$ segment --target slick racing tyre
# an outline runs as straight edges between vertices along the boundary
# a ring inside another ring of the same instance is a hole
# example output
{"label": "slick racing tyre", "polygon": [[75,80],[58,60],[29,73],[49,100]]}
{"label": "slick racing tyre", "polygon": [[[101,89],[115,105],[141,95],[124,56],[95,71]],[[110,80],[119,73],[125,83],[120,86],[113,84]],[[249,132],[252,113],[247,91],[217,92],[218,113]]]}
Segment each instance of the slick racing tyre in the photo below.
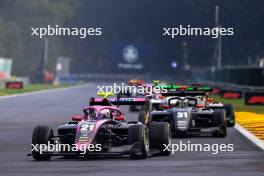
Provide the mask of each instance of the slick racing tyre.
{"label": "slick racing tyre", "polygon": [[228,117],[227,126],[229,127],[233,127],[235,124],[235,116],[234,109],[232,104],[224,104],[224,107],[223,107],[226,112],[226,116]]}
{"label": "slick racing tyre", "polygon": [[[33,132],[32,139],[32,144],[36,145],[39,144],[48,144],[48,140],[50,143],[50,144],[54,144],[54,134],[52,128],[51,128],[47,126],[36,126]],[[47,155],[40,154],[40,152],[38,151],[32,151],[32,155],[35,160],[41,161],[45,161],[50,160],[51,156]]]}
{"label": "slick racing tyre", "polygon": [[159,149],[162,156],[169,156],[171,153],[171,151],[166,149],[165,145],[166,146],[170,146],[169,148],[170,150],[171,145],[172,135],[171,131],[170,124],[166,122],[152,122],[149,127],[150,144],[151,148]]}
{"label": "slick racing tyre", "polygon": [[149,136],[147,127],[144,125],[132,125],[134,126],[130,126],[128,130],[128,136],[129,144],[131,145],[136,144],[134,148],[133,146],[131,153],[130,152],[130,157],[133,159],[145,159],[148,157],[149,153]]}
{"label": "slick racing tyre", "polygon": [[140,113],[139,111],[138,121],[144,124],[145,124],[145,114],[142,110]]}
{"label": "slick racing tyre", "polygon": [[218,129],[211,134],[215,137],[226,137],[227,133],[227,129],[225,115],[224,110],[220,109],[216,109],[213,114],[213,118],[214,126],[218,126]]}

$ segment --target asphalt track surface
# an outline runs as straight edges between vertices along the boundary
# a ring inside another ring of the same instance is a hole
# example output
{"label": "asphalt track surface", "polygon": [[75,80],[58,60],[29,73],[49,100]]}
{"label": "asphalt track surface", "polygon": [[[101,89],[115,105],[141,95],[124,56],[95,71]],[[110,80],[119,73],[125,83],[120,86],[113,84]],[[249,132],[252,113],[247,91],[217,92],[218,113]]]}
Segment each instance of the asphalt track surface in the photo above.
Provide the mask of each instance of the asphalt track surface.
{"label": "asphalt track surface", "polygon": [[[181,140],[186,143],[188,139],[191,143],[207,143],[226,144],[230,143],[234,144],[234,152],[224,152],[214,155],[209,152],[177,152],[173,155],[168,157],[160,156],[148,158],[147,160],[133,160],[129,158],[111,158],[84,160],[76,159],[64,159],[60,157],[53,157],[51,161],[38,162],[27,156],[30,151],[31,136],[34,127],[39,124],[49,125],[54,128],[70,119],[72,115],[81,114],[82,107],[88,104],[89,97],[94,95],[97,89],[95,84],[90,84],[82,87],[59,90],[43,93],[0,99],[0,176],[22,175],[26,176],[39,175],[50,175],[54,176],[59,175],[112,175],[116,176],[133,175],[165,176],[176,175],[189,175],[212,176],[212,175],[245,176],[264,175],[264,152],[262,151],[233,128],[228,129],[228,136],[224,139],[205,137],[183,139],[173,139],[173,143],[178,143]],[[128,113],[128,120],[133,120],[137,118],[137,113]]]}

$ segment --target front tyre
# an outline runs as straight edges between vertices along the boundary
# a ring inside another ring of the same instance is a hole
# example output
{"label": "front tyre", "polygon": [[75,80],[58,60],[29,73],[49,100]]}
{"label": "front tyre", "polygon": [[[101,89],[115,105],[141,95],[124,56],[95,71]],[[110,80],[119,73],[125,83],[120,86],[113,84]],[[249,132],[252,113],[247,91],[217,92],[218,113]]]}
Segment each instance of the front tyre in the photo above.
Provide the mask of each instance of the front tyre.
{"label": "front tyre", "polygon": [[[54,134],[52,128],[51,128],[47,126],[36,126],[33,132],[32,139],[32,144],[37,145],[45,144],[46,145],[47,145],[49,141],[50,144],[54,144]],[[40,154],[40,151],[32,151],[32,155],[35,160],[40,161],[45,161],[50,160],[51,156],[49,155]]]}
{"label": "front tyre", "polygon": [[149,153],[149,138],[148,129],[143,125],[132,125],[134,126],[130,126],[128,130],[128,136],[129,144],[132,145],[136,144],[136,147],[132,149],[130,156],[133,159],[145,159],[148,157]]}
{"label": "front tyre", "polygon": [[143,124],[145,124],[145,112],[144,111],[140,111],[139,113],[138,120],[140,122]]}
{"label": "front tyre", "polygon": [[235,124],[235,116],[234,109],[232,104],[224,104],[224,107],[223,107],[226,112],[226,116],[228,117],[227,126],[229,127],[233,127]]}
{"label": "front tyre", "polygon": [[214,114],[213,112],[213,117],[214,125],[219,127],[218,128],[218,129],[212,133],[212,136],[216,137],[220,137],[221,138],[226,137],[227,133],[227,128],[225,116],[224,110],[220,109],[222,110],[215,110]]}

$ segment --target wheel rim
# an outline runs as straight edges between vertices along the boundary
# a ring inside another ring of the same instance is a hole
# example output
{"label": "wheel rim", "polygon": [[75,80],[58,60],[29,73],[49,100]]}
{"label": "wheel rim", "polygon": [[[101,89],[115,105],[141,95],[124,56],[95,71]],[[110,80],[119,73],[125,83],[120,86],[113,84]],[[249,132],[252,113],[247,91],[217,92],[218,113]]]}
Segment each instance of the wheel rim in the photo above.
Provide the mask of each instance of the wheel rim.
{"label": "wheel rim", "polygon": [[149,141],[148,134],[147,130],[144,130],[144,139],[143,144],[144,142],[144,148],[147,155],[149,152]]}
{"label": "wheel rim", "polygon": [[169,123],[168,125],[168,144],[170,149],[171,149],[172,139],[172,135]]}
{"label": "wheel rim", "polygon": [[219,135],[224,134],[225,134],[226,131],[224,125],[222,123],[219,128]]}

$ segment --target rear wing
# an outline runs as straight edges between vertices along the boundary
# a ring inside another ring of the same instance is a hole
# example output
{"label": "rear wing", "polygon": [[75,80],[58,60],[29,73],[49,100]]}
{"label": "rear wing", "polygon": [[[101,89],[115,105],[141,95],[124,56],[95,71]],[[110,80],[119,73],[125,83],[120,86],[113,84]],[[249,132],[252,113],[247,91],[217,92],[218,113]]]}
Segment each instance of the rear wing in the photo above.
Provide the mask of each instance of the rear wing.
{"label": "rear wing", "polygon": [[115,105],[145,105],[146,103],[146,98],[91,98],[90,101],[90,106],[97,105],[112,105],[110,104]]}
{"label": "rear wing", "polygon": [[199,87],[189,87],[185,90],[188,91],[199,91],[208,92],[212,92],[213,90],[213,88],[209,86],[203,86]]}
{"label": "rear wing", "polygon": [[206,92],[204,91],[171,91],[170,93],[170,91],[166,93],[162,93],[162,96],[178,96],[182,97],[189,96],[205,96],[206,94]]}
{"label": "rear wing", "polygon": [[191,92],[195,91],[202,92],[212,92],[213,90],[213,88],[209,86],[200,86],[194,85],[190,86],[182,85],[169,84],[167,85],[162,85],[158,86],[164,89],[166,89],[170,91],[183,91],[188,92],[186,91]]}

